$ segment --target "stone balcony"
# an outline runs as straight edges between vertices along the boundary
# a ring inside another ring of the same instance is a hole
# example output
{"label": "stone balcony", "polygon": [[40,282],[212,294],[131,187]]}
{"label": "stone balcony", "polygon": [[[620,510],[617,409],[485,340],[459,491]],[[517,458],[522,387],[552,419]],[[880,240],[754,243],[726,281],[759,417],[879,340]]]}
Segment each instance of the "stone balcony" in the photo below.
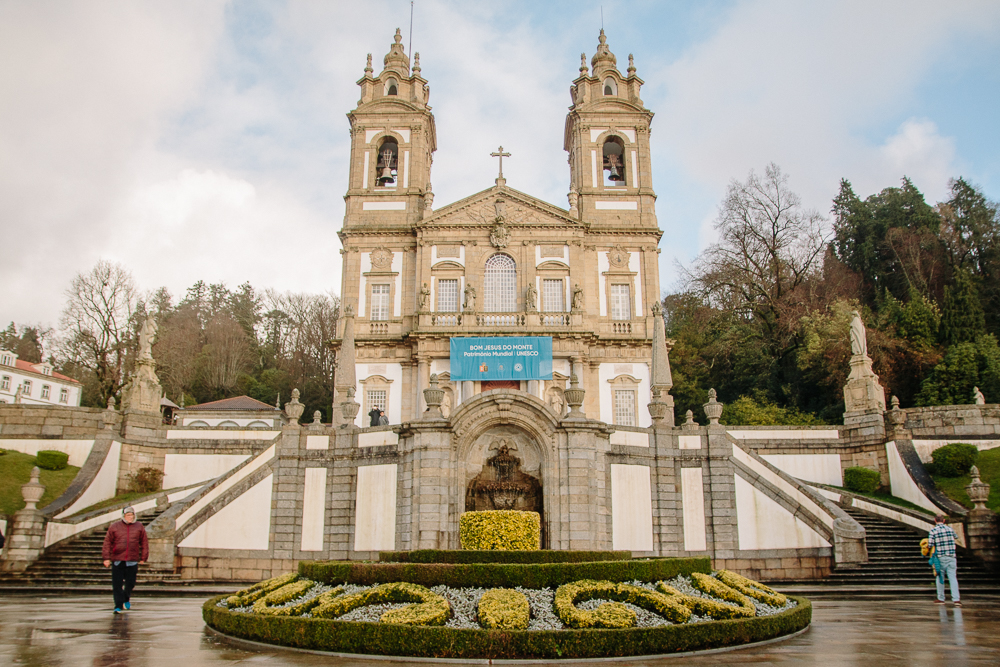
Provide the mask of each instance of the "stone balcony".
{"label": "stone balcony", "polygon": [[652,319],[648,317],[621,321],[614,321],[603,318],[596,320],[578,312],[542,313],[511,312],[507,313],[421,313],[413,317],[382,321],[358,321],[357,334],[358,339],[372,340],[399,338],[406,334],[478,335],[516,334],[525,335],[594,334],[603,339],[648,339],[652,333]]}

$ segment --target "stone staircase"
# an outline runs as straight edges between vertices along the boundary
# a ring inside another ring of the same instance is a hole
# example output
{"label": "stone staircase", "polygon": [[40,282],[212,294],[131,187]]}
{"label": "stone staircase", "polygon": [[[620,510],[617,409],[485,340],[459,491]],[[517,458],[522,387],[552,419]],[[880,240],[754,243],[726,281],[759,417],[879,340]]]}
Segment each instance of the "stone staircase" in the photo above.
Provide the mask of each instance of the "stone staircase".
{"label": "stone staircase", "polygon": [[[857,508],[843,507],[846,512],[866,529],[869,562],[855,568],[835,570],[828,578],[816,584],[850,587],[910,587],[935,591],[934,577],[926,559],[920,554],[919,541],[926,537],[926,533]],[[958,548],[958,578],[960,590],[967,588],[983,591],[1000,592],[1000,578],[990,572],[964,549]]]}
{"label": "stone staircase", "polygon": [[[46,551],[39,560],[20,573],[4,573],[0,578],[0,585],[50,587],[68,590],[100,587],[105,588],[110,587],[110,573],[102,564],[102,548],[107,526],[102,526],[76,536]],[[148,568],[140,567],[136,584],[178,583],[180,579],[176,575],[151,572]],[[158,508],[140,514],[137,520],[147,527],[167,508]]]}

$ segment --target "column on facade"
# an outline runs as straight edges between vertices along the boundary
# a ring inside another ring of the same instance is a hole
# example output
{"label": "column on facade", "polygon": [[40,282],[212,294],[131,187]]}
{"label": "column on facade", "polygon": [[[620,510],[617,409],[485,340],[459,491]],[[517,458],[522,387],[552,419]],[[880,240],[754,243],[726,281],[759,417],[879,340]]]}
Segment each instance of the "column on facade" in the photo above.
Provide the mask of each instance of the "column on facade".
{"label": "column on facade", "polygon": [[527,391],[533,396],[538,396],[539,392],[539,380],[527,380]]}
{"label": "column on facade", "polygon": [[471,400],[474,396],[474,381],[462,381],[462,386],[463,400]]}
{"label": "column on facade", "polygon": [[413,417],[418,420],[422,414],[426,409],[426,405],[423,394],[423,390],[429,387],[430,366],[429,359],[423,355],[417,355],[417,367],[416,398],[414,404],[417,408],[417,414]]}

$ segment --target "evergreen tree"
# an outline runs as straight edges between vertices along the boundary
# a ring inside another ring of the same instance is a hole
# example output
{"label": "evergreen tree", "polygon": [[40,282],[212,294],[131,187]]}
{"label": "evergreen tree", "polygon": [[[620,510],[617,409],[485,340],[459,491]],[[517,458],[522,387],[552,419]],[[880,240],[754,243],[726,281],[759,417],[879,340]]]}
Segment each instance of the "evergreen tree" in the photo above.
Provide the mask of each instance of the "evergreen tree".
{"label": "evergreen tree", "polygon": [[955,270],[953,285],[945,287],[944,307],[941,322],[941,339],[944,344],[949,345],[973,341],[985,332],[985,320],[977,289],[971,276],[962,268]]}

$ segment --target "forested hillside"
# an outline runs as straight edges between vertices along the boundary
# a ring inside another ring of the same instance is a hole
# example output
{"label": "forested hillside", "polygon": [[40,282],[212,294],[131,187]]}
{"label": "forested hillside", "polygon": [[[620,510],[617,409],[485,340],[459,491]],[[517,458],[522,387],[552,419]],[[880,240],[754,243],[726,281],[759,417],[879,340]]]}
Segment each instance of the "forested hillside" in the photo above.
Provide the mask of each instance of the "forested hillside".
{"label": "forested hillside", "polygon": [[868,350],[888,396],[897,395],[902,406],[973,403],[973,387],[978,386],[989,402],[1000,402],[1000,218],[997,205],[964,179],[951,181],[949,200],[931,206],[908,179],[862,199],[844,179],[827,221],[817,212],[804,210],[778,167],[771,164],[762,176],[752,172],[746,182],[732,182],[715,221],[719,239],[686,268],[683,289],[663,299],[668,336],[675,340],[671,358],[678,415],[690,408],[698,419],[709,388],[714,387],[727,408],[722,420],[731,423],[841,423],[843,408],[842,389],[849,371],[850,348],[848,330],[852,310],[859,310],[868,329]]}

